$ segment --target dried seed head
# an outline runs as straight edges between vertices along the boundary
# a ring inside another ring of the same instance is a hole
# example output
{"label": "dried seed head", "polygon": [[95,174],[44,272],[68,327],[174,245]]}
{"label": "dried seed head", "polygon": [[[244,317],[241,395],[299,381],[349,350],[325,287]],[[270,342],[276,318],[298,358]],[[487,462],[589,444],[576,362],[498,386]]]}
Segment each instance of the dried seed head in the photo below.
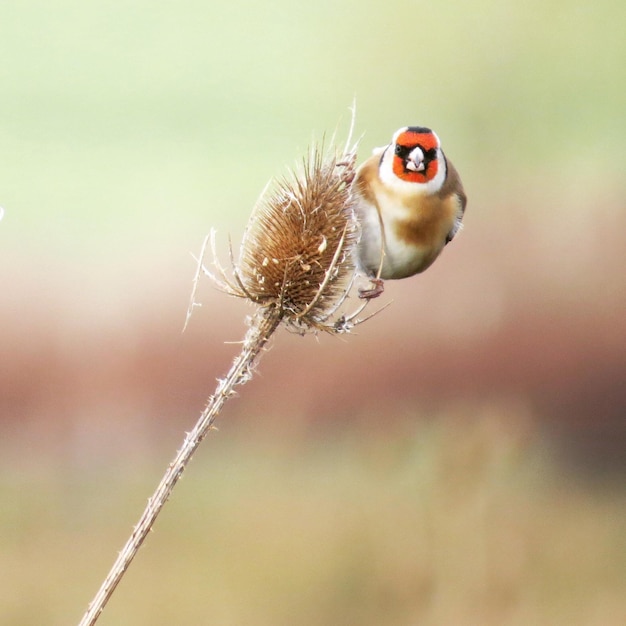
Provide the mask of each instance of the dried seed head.
{"label": "dried seed head", "polygon": [[[354,147],[339,153],[324,152],[315,147],[304,161],[301,169],[276,182],[257,204],[248,223],[242,242],[238,261],[234,260],[231,249],[232,279],[217,261],[213,239],[213,263],[217,270],[217,277],[205,268],[200,257],[199,267],[223,289],[233,295],[248,299],[275,318],[285,322],[299,331],[322,330],[333,333],[346,332],[369,317],[357,319],[368,303],[363,303],[349,315],[339,313],[355,279],[355,248],[360,233],[355,211],[355,199],[350,190],[355,174],[356,153]],[[191,311],[196,304],[192,293]]]}
{"label": "dried seed head", "polygon": [[299,327],[321,327],[349,288],[355,270],[353,249],[359,233],[349,184],[354,176],[355,154],[342,155],[339,163],[336,155],[325,155],[318,149],[314,149],[305,161],[300,172],[294,172],[276,184],[259,203],[252,215],[241,247],[240,258],[235,270],[245,294],[258,304],[277,307],[282,311],[285,320]]}
{"label": "dried seed head", "polygon": [[325,319],[325,315],[348,288],[354,271],[353,250],[358,232],[350,186],[354,173],[354,154],[345,155],[339,163],[335,156],[324,156],[320,150],[315,150],[304,163],[302,171],[280,181],[258,205],[252,215],[243,241],[236,271],[245,294],[258,304],[276,306],[282,310],[287,321],[298,321],[315,325]]}

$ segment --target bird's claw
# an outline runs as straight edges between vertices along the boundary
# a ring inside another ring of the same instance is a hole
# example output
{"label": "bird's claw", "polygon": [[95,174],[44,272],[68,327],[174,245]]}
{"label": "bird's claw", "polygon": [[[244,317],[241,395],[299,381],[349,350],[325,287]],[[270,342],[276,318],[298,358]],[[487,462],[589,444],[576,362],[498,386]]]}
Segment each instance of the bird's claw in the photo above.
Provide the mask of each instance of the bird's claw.
{"label": "bird's claw", "polygon": [[384,281],[379,278],[371,278],[371,284],[372,286],[368,289],[359,288],[358,298],[363,299],[369,300],[380,296],[384,291]]}

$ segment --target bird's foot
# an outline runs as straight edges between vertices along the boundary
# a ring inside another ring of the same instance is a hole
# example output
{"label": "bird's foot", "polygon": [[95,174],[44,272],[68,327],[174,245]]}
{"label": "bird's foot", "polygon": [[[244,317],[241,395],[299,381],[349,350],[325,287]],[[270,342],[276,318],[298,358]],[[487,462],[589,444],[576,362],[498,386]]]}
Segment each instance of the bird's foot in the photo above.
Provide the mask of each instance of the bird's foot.
{"label": "bird's foot", "polygon": [[384,281],[379,278],[371,278],[371,287],[368,289],[359,288],[359,298],[362,299],[369,300],[377,297],[381,295],[384,291]]}

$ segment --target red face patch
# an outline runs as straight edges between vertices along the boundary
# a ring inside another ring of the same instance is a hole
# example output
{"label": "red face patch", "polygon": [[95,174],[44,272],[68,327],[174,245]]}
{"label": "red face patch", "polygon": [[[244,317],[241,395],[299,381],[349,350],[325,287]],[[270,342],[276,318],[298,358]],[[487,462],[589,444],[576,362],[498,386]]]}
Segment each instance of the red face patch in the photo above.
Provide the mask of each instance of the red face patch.
{"label": "red face patch", "polygon": [[[425,183],[433,179],[436,175],[438,171],[438,161],[436,157],[436,151],[439,146],[439,142],[436,136],[431,132],[417,132],[414,130],[408,129],[399,135],[394,146],[395,153],[393,159],[393,172],[400,179],[408,182]],[[406,167],[406,160],[409,153],[417,146],[424,152],[425,157],[424,162],[425,170],[418,172],[414,172]]]}
{"label": "red face patch", "polygon": [[396,140],[396,144],[411,149],[418,146],[425,151],[438,148],[440,146],[437,138],[433,132],[417,132],[409,129],[400,134]]}

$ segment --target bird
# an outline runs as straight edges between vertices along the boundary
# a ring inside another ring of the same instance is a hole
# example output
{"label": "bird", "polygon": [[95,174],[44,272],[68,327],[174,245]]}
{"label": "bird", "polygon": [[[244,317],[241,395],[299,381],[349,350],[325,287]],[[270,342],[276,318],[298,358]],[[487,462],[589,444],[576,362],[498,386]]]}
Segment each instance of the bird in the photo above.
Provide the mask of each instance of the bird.
{"label": "bird", "polygon": [[359,289],[359,297],[367,300],[380,296],[384,290],[384,280],[410,277],[427,269],[460,230],[467,200],[459,174],[442,150],[439,136],[428,127],[408,126],[396,130],[389,145],[374,150],[372,155],[359,166],[352,183],[356,215],[361,231],[356,250],[356,265],[371,281],[370,289]]}

